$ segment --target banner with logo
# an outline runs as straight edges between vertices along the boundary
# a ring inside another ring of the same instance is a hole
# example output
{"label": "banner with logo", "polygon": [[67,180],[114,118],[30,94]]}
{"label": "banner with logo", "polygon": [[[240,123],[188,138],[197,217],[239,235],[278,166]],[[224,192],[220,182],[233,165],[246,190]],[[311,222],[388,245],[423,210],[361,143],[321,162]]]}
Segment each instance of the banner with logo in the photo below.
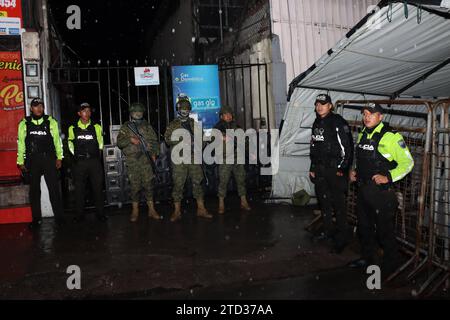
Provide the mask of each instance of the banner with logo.
{"label": "banner with logo", "polygon": [[9,52],[0,52],[0,143],[0,156],[2,165],[0,167],[0,178],[20,176],[20,173],[16,166],[17,146],[17,135],[18,123],[24,116],[24,99],[22,75],[22,67],[20,51],[13,51]]}
{"label": "banner with logo", "polygon": [[176,103],[179,96],[185,95],[189,97],[192,105],[192,116],[203,123],[203,129],[210,129],[216,124],[219,119],[219,113],[221,105],[220,97],[219,74],[218,65],[196,65],[194,66],[176,66],[172,67],[172,81],[174,108],[176,108]]}
{"label": "banner with logo", "polygon": [[160,83],[159,75],[159,71],[158,67],[135,67],[134,69],[135,81],[135,85],[138,86],[146,86],[159,85]]}

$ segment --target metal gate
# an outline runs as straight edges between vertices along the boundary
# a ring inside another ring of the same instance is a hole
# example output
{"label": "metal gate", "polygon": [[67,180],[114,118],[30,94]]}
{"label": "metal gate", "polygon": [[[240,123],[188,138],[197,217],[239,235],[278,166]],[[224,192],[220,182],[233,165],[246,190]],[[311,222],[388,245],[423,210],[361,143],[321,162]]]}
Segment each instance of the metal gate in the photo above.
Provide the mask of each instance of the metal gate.
{"label": "metal gate", "polygon": [[[162,153],[155,164],[162,182],[155,186],[155,199],[169,199],[171,185],[170,162],[170,152],[164,141],[163,135],[168,124],[174,117],[171,74],[171,65],[159,65],[161,86],[135,86],[134,67],[149,66],[149,61],[98,61],[94,63],[67,63],[66,65],[49,69],[49,86],[51,91],[50,98],[53,106],[59,106],[61,114],[61,127],[63,133],[67,133],[68,127],[77,120],[76,109],[81,102],[89,102],[93,108],[93,120],[100,122],[105,132],[104,164],[105,168],[105,187],[108,204],[119,205],[129,202],[129,194],[130,190],[122,155],[115,143],[120,126],[129,119],[128,106],[134,102],[142,102],[147,108],[146,117],[157,133]],[[270,122],[269,94],[267,64],[225,64],[219,66],[221,87],[222,103],[230,104],[234,108],[237,121],[244,129],[253,128],[258,129],[267,127]],[[260,179],[258,166],[247,166],[249,189],[257,190],[270,186],[270,180]],[[217,186],[217,166],[207,166],[206,173],[211,183],[206,187],[207,194],[215,194]],[[73,188],[70,177],[72,172],[68,169],[64,171],[64,178],[65,189],[69,191]],[[66,169],[71,167],[70,158],[64,159]],[[67,142],[64,138],[65,154],[68,153]]]}
{"label": "metal gate", "polygon": [[[111,129],[111,126],[120,125],[129,119],[128,105],[133,102],[141,102],[147,107],[147,119],[154,128],[160,138],[174,112],[169,107],[172,103],[170,80],[170,67],[166,65],[159,66],[162,86],[148,86],[140,87],[135,85],[134,74],[134,67],[149,65],[146,61],[136,61],[131,65],[127,59],[122,65],[119,61],[111,62],[98,60],[96,64],[88,62],[85,66],[78,63],[49,69],[49,80],[51,89],[55,90],[62,86],[92,85],[97,87],[97,93],[87,92],[86,94],[78,93],[74,103],[79,103],[91,98],[97,101],[98,105],[91,104],[98,109],[93,114],[105,129]],[[62,96],[52,95],[52,104],[60,106],[61,112],[70,106],[63,104]],[[114,139],[110,130],[105,132],[105,142],[111,144]]]}
{"label": "metal gate", "polygon": [[221,86],[221,102],[234,108],[237,123],[245,130],[249,128],[260,129],[267,129],[275,127],[275,122],[273,104],[270,93],[268,64],[264,63],[243,63],[239,64],[223,64],[219,65]]}

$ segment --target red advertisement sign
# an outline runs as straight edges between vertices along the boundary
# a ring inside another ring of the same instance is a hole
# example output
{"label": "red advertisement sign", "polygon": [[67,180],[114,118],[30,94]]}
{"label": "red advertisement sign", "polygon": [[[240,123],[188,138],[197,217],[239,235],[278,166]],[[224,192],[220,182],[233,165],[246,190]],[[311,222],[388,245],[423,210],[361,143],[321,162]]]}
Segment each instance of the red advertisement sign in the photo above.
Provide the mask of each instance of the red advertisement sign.
{"label": "red advertisement sign", "polygon": [[24,99],[22,75],[22,70],[21,55],[19,51],[13,52],[0,52],[0,156],[1,160],[0,171],[0,179],[10,178],[20,176],[20,171],[16,168],[17,145],[17,130],[19,121],[24,117]]}
{"label": "red advertisement sign", "polygon": [[22,15],[21,0],[0,0],[0,17],[14,17],[22,19]]}

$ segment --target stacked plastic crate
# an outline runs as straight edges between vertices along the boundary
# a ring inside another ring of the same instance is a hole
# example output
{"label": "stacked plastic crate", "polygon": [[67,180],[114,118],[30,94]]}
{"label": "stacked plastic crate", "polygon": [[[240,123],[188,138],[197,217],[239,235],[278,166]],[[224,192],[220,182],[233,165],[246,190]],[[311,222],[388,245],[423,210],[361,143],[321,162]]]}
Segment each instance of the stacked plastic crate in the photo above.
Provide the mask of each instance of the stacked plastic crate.
{"label": "stacked plastic crate", "polygon": [[106,196],[108,204],[113,205],[118,205],[120,206],[124,203],[128,201],[125,196],[126,184],[124,170],[124,166],[122,158],[122,154],[120,150],[117,146],[113,145],[106,145],[104,148],[105,181],[106,191]]}

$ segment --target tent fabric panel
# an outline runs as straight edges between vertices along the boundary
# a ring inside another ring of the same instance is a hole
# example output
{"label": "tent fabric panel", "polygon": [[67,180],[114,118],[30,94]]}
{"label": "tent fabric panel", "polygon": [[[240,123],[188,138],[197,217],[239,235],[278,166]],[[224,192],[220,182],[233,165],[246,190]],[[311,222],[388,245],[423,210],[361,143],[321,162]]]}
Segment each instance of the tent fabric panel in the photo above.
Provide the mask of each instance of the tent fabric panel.
{"label": "tent fabric panel", "polygon": [[[428,12],[422,12],[422,20],[420,24],[414,19],[418,9],[414,6],[408,6],[410,15],[407,20],[404,15],[403,4],[398,3],[393,6],[393,17],[391,23],[387,19],[387,13],[388,7],[383,7],[380,11],[369,18],[366,24],[359,29],[349,39],[343,38],[331,51],[331,55],[327,54],[317,61],[315,69],[311,70],[296,86],[318,87],[344,91],[350,89],[354,91],[381,94],[391,96],[415,81],[450,57],[450,42],[446,41],[450,36],[450,21],[441,17]],[[427,86],[427,91],[437,86],[437,92],[442,92],[438,83]],[[415,95],[420,95],[415,89]],[[430,95],[425,91],[424,96]]]}
{"label": "tent fabric panel", "polygon": [[407,90],[402,94],[405,96],[411,96],[434,97],[442,97],[442,98],[450,96],[450,64],[447,65],[427,78],[426,81],[422,81],[418,83],[414,86]]}

